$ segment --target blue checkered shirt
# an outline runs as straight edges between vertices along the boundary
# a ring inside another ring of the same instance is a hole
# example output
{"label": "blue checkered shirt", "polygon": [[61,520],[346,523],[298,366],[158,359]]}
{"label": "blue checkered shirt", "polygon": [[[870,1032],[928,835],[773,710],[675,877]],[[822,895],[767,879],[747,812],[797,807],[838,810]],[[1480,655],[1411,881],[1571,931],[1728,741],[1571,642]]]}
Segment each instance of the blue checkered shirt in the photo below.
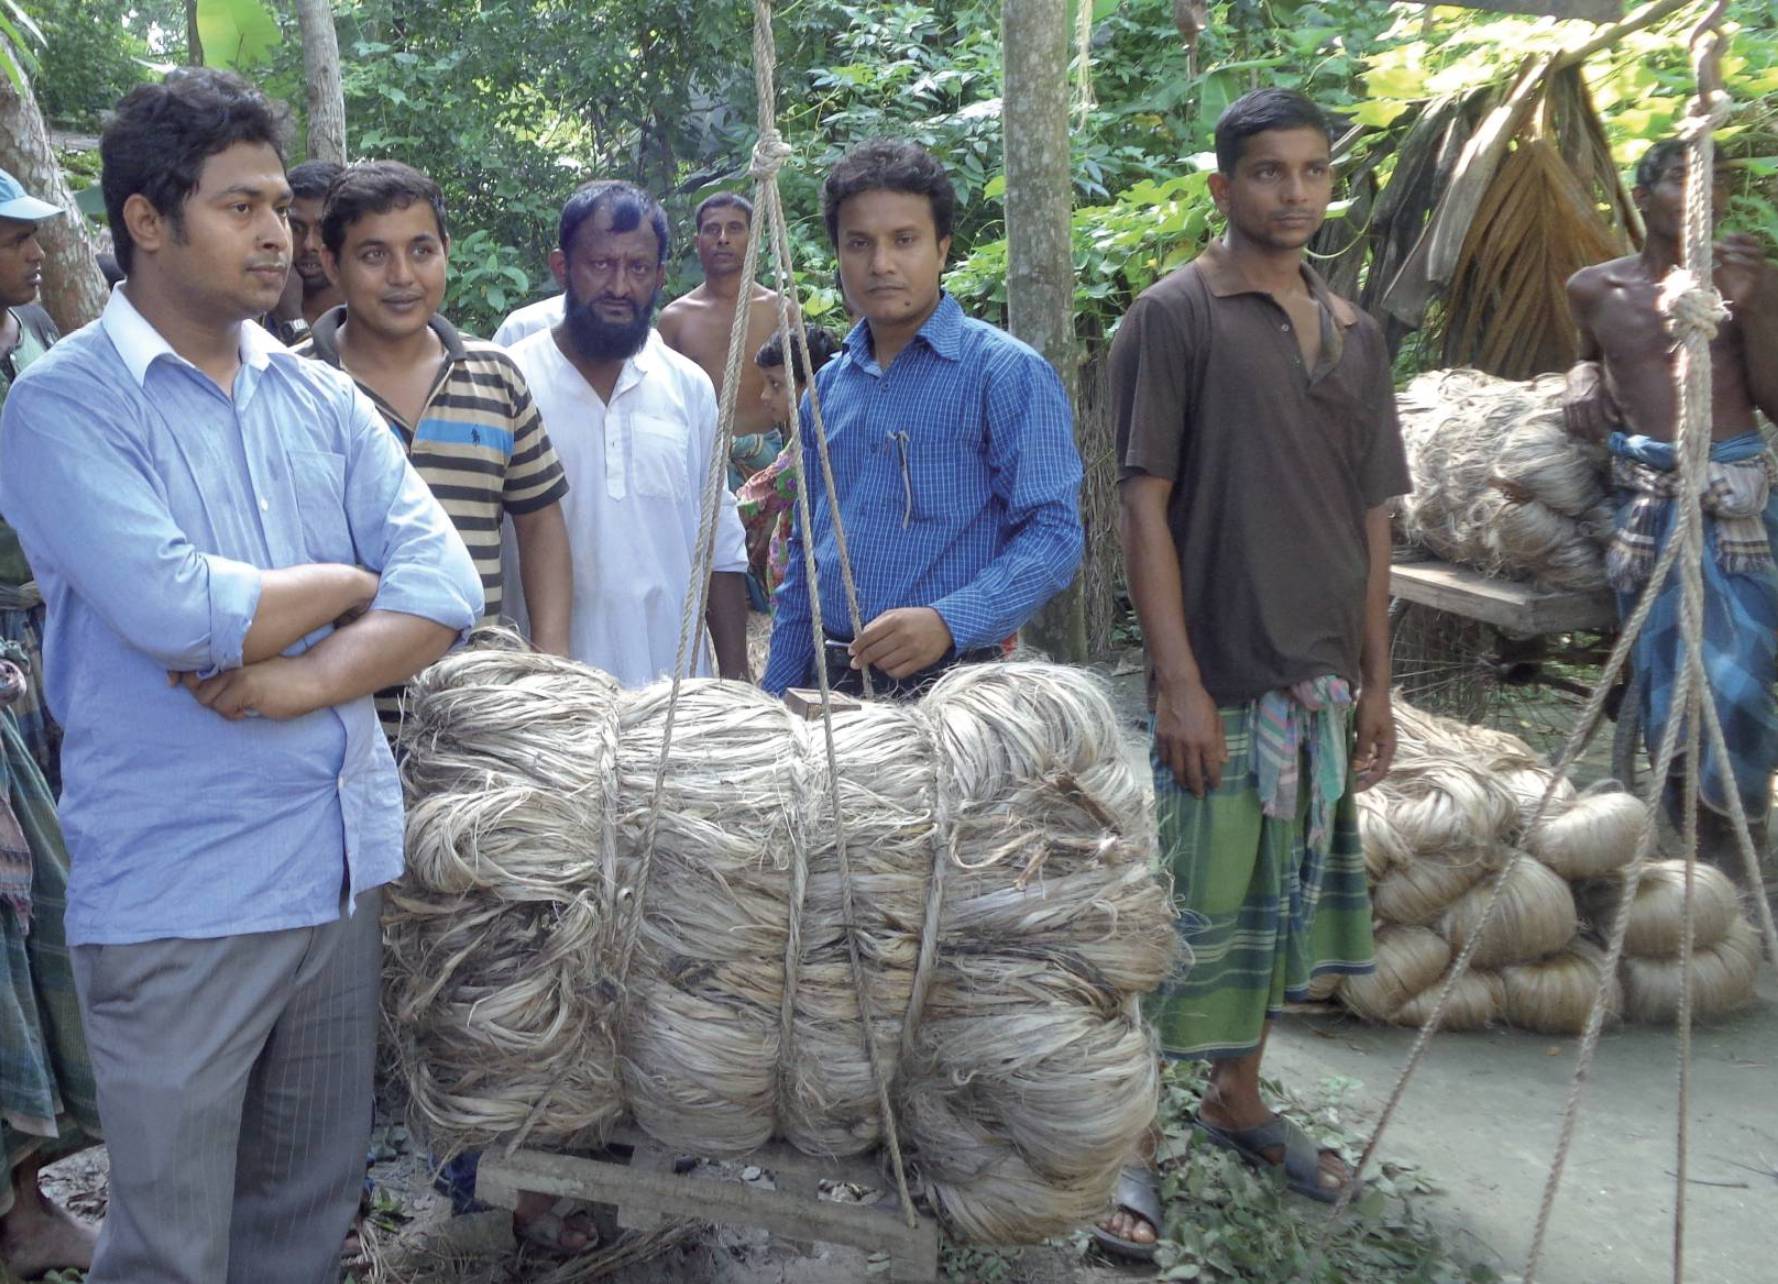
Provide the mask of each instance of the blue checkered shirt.
{"label": "blue checkered shirt", "polygon": [[[943,617],[958,652],[990,645],[1011,634],[1072,579],[1084,546],[1077,499],[1082,476],[1067,397],[1054,370],[1033,349],[992,326],[966,317],[949,294],[885,372],[874,359],[868,321],[854,327],[840,356],[818,374],[828,445],[864,622],[897,607],[932,606]],[[792,531],[786,577],[776,597],[771,651],[762,685],[773,694],[813,680],[814,651],[801,528]],[[824,626],[836,637],[851,635],[833,530],[807,398],[802,413],[804,450]]]}

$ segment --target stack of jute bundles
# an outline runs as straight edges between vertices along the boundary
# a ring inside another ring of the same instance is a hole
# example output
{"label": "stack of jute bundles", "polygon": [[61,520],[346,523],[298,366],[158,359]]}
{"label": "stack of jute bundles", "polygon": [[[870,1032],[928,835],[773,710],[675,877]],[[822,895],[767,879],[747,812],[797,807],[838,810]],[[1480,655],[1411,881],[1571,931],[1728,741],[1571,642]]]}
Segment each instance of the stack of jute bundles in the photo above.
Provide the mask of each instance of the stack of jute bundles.
{"label": "stack of jute bundles", "polygon": [[[1446,1029],[1474,1029],[1498,1023],[1548,1034],[1577,1034],[1585,1027],[1607,955],[1600,946],[1633,873],[1640,878],[1621,970],[1606,987],[1607,1020],[1672,1021],[1677,1008],[1684,862],[1634,863],[1651,821],[1644,804],[1611,781],[1579,793],[1515,736],[1434,716],[1397,701],[1398,750],[1389,778],[1359,799],[1359,816],[1376,926],[1376,972],[1347,979],[1333,991],[1348,1008],[1370,1020],[1418,1026],[1428,1017],[1454,959],[1480,930],[1470,964],[1456,984],[1441,1024]],[[1759,956],[1757,931],[1740,912],[1733,885],[1714,868],[1695,867],[1694,1010],[1700,1015],[1722,1014],[1751,1000]],[[1507,870],[1493,918],[1481,927],[1497,875]]]}
{"label": "stack of jute bundles", "polygon": [[1396,521],[1404,536],[1441,557],[1498,575],[1532,580],[1549,589],[1596,589],[1605,585],[1603,555],[1613,527],[1606,489],[1606,456],[1600,447],[1571,438],[1564,429],[1561,401],[1565,383],[1560,375],[1547,375],[1524,383],[1500,379],[1469,368],[1428,372],[1413,380],[1396,398],[1414,487],[1401,503]]}
{"label": "stack of jute bundles", "polygon": [[[1665,1023],[1676,1020],[1685,969],[1682,964],[1686,868],[1683,860],[1662,860],[1641,865],[1628,915],[1621,971],[1627,1018],[1636,1021]],[[1693,1016],[1706,1018],[1729,1013],[1752,1002],[1761,955],[1759,931],[1743,912],[1734,883],[1716,867],[1700,862],[1693,864],[1692,912],[1691,1005]],[[1601,933],[1609,931],[1631,880],[1626,873],[1581,884],[1579,898]]]}
{"label": "stack of jute bundles", "polygon": [[697,680],[682,686],[663,774],[669,688],[623,693],[604,675],[552,657],[497,650],[454,655],[422,675],[411,692],[402,735],[410,803],[407,875],[390,893],[385,1014],[416,1124],[439,1152],[501,1144],[593,1146],[626,1117],[668,1146],[713,1156],[742,1154],[775,1137],[815,1154],[854,1154],[882,1144],[885,1132],[844,927],[848,886],[871,1016],[870,1032],[915,1185],[957,1235],[995,1243],[1040,1239],[1099,1215],[1156,1112],[1157,1048],[1137,1004],[1174,966],[1177,945],[1170,890],[1155,871],[1151,813],[1104,691],[1084,672],[1031,663],[978,666],[950,674],[918,705],[869,704],[832,721],[851,880],[842,880],[823,729],[749,686]]}

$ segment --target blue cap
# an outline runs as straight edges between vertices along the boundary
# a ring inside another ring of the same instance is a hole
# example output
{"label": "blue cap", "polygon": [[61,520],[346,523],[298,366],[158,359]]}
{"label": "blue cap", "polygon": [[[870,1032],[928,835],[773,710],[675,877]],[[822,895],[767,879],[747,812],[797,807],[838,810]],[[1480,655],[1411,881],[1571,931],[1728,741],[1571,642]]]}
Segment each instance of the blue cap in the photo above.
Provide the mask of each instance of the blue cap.
{"label": "blue cap", "polygon": [[34,222],[61,215],[65,212],[58,207],[28,195],[18,181],[7,171],[0,169],[0,218]]}

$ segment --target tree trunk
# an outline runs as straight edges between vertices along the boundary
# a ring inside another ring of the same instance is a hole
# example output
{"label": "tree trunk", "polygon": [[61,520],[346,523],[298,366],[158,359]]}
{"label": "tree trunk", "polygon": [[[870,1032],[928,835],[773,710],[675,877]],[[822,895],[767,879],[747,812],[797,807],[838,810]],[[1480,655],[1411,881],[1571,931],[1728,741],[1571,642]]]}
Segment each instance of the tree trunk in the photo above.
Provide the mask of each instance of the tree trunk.
{"label": "tree trunk", "polygon": [[304,66],[307,78],[307,159],[344,164],[346,160],[346,123],[337,37],[329,0],[295,0],[302,42]]}
{"label": "tree trunk", "polygon": [[[1042,354],[1057,369],[1078,419],[1079,383],[1073,316],[1073,274],[1070,233],[1071,195],[1068,101],[1069,24],[1066,0],[1021,0],[1003,6],[1004,91],[1002,113],[1004,140],[1008,320],[1012,332]],[[1058,660],[1080,662],[1088,658],[1085,600],[1077,581],[1040,611],[1028,627],[1034,642]]]}
{"label": "tree trunk", "polygon": [[63,216],[42,221],[38,238],[45,252],[41,301],[64,334],[97,318],[105,304],[107,292],[83,218],[53,150],[46,125],[33,96],[23,62],[10,47],[24,90],[15,90],[11,80],[0,74],[0,166],[15,176],[29,194],[66,210]]}
{"label": "tree trunk", "polygon": [[204,55],[198,23],[198,0],[185,0],[186,23],[188,44],[187,57],[187,64],[193,66],[204,66]]}

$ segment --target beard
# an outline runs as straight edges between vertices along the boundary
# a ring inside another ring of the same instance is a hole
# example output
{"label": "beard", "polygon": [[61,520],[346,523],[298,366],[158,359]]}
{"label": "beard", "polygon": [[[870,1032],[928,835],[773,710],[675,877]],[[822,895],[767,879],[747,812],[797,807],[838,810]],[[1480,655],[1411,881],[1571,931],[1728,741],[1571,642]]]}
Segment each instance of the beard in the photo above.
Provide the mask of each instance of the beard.
{"label": "beard", "polygon": [[606,321],[597,314],[595,300],[580,298],[570,285],[566,290],[565,326],[570,342],[578,354],[585,360],[620,360],[635,356],[646,345],[659,292],[655,291],[644,304],[637,307],[631,321],[617,323]]}

